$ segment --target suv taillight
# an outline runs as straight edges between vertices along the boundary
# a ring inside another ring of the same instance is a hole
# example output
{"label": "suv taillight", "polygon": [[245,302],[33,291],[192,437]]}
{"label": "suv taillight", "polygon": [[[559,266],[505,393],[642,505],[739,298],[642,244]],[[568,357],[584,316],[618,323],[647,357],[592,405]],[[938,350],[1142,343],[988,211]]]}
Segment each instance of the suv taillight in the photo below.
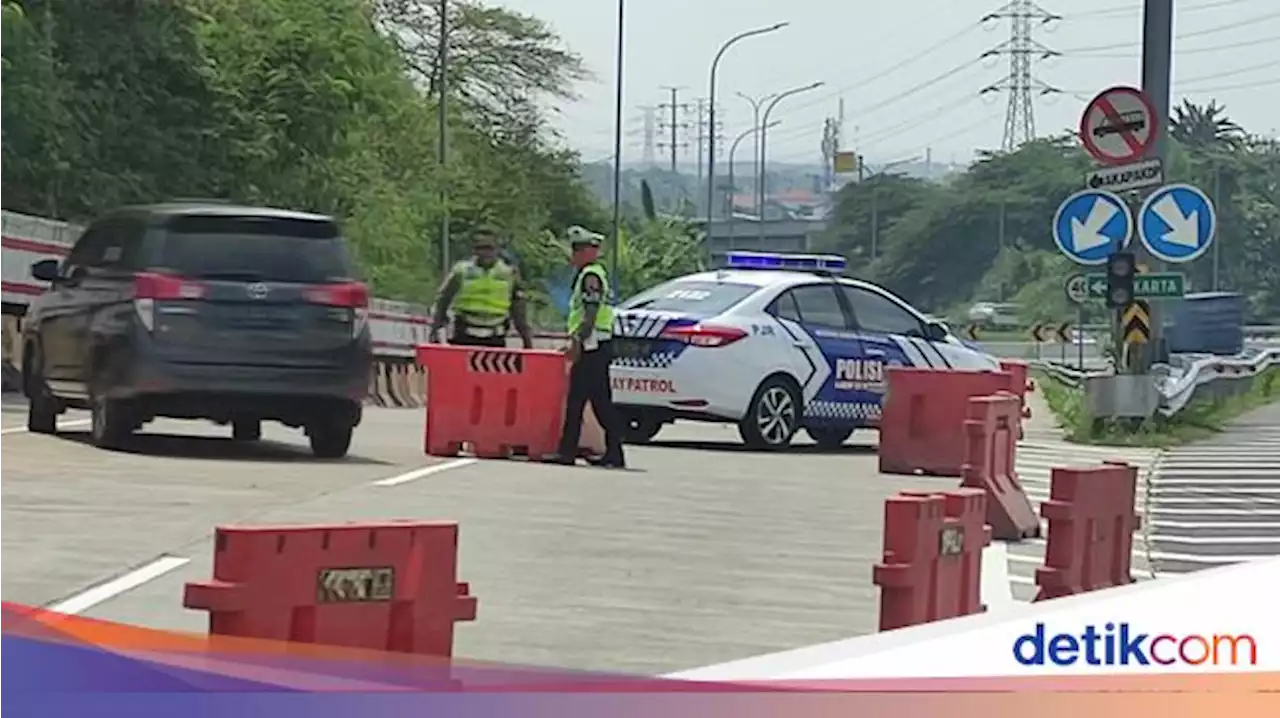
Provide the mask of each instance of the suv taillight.
{"label": "suv taillight", "polygon": [[309,287],[303,292],[308,302],[324,306],[350,309],[352,313],[352,337],[358,336],[367,322],[368,315],[369,293],[367,286],[359,282],[346,282],[342,283],[321,285]]}
{"label": "suv taillight", "polygon": [[679,341],[696,347],[714,348],[726,346],[747,336],[747,332],[739,328],[701,324],[691,326],[668,328],[661,333],[660,338],[668,340]]}
{"label": "suv taillight", "polygon": [[149,332],[154,329],[155,304],[156,300],[197,300],[205,297],[205,288],[203,284],[180,277],[161,273],[142,272],[135,275],[134,284],[134,306],[140,320]]}

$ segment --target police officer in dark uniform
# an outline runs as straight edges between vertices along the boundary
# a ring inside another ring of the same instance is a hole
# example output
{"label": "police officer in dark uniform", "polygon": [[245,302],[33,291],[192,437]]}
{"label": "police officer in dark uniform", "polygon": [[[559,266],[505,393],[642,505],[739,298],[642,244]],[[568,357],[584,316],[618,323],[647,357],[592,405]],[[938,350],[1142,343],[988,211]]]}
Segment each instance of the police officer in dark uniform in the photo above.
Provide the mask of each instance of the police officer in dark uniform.
{"label": "police officer in dark uniform", "polygon": [[578,269],[571,293],[568,320],[569,343],[565,350],[572,362],[567,403],[558,452],[549,461],[570,466],[576,462],[585,406],[589,400],[605,434],[606,452],[599,460],[590,460],[595,465],[608,468],[626,468],[618,413],[614,403],[609,371],[612,358],[612,344],[613,308],[610,303],[611,294],[606,270],[598,260],[600,244],[603,236],[574,225],[567,233],[572,250],[572,263]]}

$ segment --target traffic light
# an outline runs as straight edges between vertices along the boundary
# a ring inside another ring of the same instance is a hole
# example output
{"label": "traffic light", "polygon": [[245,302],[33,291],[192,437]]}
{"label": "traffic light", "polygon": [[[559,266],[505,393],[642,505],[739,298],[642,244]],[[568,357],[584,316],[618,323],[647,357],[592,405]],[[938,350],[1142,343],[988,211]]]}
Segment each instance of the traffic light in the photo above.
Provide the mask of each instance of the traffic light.
{"label": "traffic light", "polygon": [[1111,308],[1121,308],[1130,305],[1135,299],[1134,292],[1135,259],[1133,253],[1119,252],[1108,257],[1106,268],[1107,284],[1106,305]]}

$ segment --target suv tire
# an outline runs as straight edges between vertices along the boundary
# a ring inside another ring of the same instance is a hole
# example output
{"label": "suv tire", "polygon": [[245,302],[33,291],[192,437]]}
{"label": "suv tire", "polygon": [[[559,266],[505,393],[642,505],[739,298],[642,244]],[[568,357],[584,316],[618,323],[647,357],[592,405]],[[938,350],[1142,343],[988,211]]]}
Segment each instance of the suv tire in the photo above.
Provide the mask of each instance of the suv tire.
{"label": "suv tire", "polygon": [[788,448],[794,435],[798,429],[802,411],[799,393],[794,384],[780,376],[773,376],[762,383],[749,403],[747,413],[739,423],[739,432],[745,444],[751,449],[780,450]]}
{"label": "suv tire", "polygon": [[236,420],[232,422],[232,440],[238,442],[254,442],[260,440],[262,432],[261,421],[257,420]]}
{"label": "suv tire", "polygon": [[307,434],[313,454],[318,458],[333,459],[344,457],[348,452],[353,435],[354,425],[348,421],[344,418],[325,418],[312,423],[307,426]]}
{"label": "suv tire", "polygon": [[55,434],[57,430],[58,405],[51,395],[43,378],[42,358],[37,350],[28,346],[29,357],[24,378],[24,389],[28,399],[28,407],[27,428],[30,433],[41,434]]}
{"label": "suv tire", "polygon": [[124,447],[133,436],[136,423],[130,412],[128,404],[122,401],[108,398],[96,389],[91,394],[91,428],[90,432],[92,443],[99,448],[108,449],[118,449]]}

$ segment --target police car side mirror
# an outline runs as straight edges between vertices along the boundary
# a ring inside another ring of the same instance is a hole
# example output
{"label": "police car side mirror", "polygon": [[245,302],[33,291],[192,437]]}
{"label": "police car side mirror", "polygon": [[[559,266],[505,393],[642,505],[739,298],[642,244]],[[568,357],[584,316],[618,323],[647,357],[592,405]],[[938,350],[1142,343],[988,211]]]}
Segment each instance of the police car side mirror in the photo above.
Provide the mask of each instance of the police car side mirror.
{"label": "police car side mirror", "polygon": [[945,341],[949,333],[947,327],[943,324],[936,322],[928,322],[925,326],[925,338],[930,341]]}

